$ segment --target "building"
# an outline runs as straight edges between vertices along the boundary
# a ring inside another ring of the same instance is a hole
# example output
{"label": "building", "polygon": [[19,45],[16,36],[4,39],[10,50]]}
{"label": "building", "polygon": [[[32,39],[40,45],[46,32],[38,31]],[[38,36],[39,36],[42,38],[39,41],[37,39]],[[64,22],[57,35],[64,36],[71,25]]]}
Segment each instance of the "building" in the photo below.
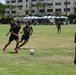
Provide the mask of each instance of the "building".
{"label": "building", "polygon": [[[64,14],[68,15],[72,13],[76,13],[76,0],[5,0],[5,2],[8,7],[6,9],[6,15],[42,15],[40,16],[45,15],[51,15]],[[14,6],[15,7],[10,7],[10,6]],[[21,6],[21,8],[17,7],[20,6]]]}

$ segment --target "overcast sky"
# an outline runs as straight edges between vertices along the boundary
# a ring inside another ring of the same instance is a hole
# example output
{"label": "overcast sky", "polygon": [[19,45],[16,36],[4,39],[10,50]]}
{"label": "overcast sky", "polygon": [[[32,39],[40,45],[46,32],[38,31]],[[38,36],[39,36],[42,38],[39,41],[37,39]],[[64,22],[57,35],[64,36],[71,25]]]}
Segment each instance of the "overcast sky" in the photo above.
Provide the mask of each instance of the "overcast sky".
{"label": "overcast sky", "polygon": [[5,4],[5,0],[0,0],[1,3]]}

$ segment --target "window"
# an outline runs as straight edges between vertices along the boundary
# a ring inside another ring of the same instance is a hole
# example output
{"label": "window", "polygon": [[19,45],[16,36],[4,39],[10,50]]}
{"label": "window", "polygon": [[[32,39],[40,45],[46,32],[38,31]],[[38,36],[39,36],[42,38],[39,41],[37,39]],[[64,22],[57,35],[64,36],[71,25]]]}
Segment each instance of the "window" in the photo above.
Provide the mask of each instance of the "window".
{"label": "window", "polygon": [[11,11],[7,11],[7,14],[11,13],[9,12]]}
{"label": "window", "polygon": [[18,0],[18,2],[23,2],[23,0]]}
{"label": "window", "polygon": [[31,0],[34,1],[38,1],[36,0]]}
{"label": "window", "polygon": [[9,3],[9,1],[6,2]]}
{"label": "window", "polygon": [[26,15],[28,15],[28,11],[26,11]]}
{"label": "window", "polygon": [[17,11],[12,11],[12,14],[15,14],[16,12]]}
{"label": "window", "polygon": [[55,9],[55,12],[61,12],[61,9]]}
{"label": "window", "polygon": [[35,13],[35,10],[32,10],[32,13]]}
{"label": "window", "polygon": [[25,1],[28,2],[28,0]]}
{"label": "window", "polygon": [[68,3],[64,2],[64,5],[67,5],[65,4],[70,5],[70,2],[66,2]]}
{"label": "window", "polygon": [[44,9],[39,10],[42,14],[44,11]]}
{"label": "window", "polygon": [[53,12],[53,9],[47,9],[47,12]]}
{"label": "window", "polygon": [[65,10],[70,11],[70,8],[66,8],[68,9],[64,8],[65,13],[67,11]]}
{"label": "window", "polygon": [[55,3],[55,5],[61,5],[60,1],[59,3]]}
{"label": "window", "polygon": [[26,8],[28,8],[28,5],[26,5]]}
{"label": "window", "polygon": [[47,6],[53,6],[53,3],[47,3]]}
{"label": "window", "polygon": [[16,3],[16,0],[12,0],[14,1],[11,1],[11,3]]}
{"label": "window", "polygon": [[45,1],[43,0],[38,0],[41,1]]}

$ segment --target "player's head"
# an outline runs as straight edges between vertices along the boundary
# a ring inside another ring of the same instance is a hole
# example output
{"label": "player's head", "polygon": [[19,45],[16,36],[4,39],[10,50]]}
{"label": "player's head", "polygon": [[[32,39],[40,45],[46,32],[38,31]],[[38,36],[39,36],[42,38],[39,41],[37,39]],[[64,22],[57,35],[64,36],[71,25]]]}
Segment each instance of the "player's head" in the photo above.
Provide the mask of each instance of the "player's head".
{"label": "player's head", "polygon": [[19,26],[20,28],[21,23],[20,25],[20,21],[17,21],[17,26]]}
{"label": "player's head", "polygon": [[25,22],[26,26],[30,25],[29,24],[29,21],[27,19]]}

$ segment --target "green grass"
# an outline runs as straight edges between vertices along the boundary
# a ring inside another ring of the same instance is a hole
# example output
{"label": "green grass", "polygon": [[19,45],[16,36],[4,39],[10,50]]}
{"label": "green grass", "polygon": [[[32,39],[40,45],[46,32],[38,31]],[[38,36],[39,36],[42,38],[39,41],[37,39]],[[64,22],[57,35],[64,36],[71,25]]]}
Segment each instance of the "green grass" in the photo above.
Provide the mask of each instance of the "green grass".
{"label": "green grass", "polygon": [[[76,67],[73,63],[74,59],[74,45],[75,47],[74,40],[74,34],[76,31],[76,25],[63,25],[62,28],[62,33],[57,34],[56,26],[54,25],[41,25],[37,26],[33,26],[34,31],[33,34],[30,38],[27,44],[23,46],[19,52],[20,53],[14,53],[15,51],[13,50],[15,46],[15,41],[14,41],[9,45],[11,46],[8,46],[5,52],[6,53],[3,53],[0,51],[0,75],[75,75],[76,73]],[[8,37],[5,37],[5,36],[9,30],[9,25],[0,25],[0,49],[1,51],[2,49],[8,41]],[[29,49],[33,49],[35,50],[35,54],[34,55],[30,55],[29,51],[31,50]],[[21,38],[21,33],[20,36]]]}

